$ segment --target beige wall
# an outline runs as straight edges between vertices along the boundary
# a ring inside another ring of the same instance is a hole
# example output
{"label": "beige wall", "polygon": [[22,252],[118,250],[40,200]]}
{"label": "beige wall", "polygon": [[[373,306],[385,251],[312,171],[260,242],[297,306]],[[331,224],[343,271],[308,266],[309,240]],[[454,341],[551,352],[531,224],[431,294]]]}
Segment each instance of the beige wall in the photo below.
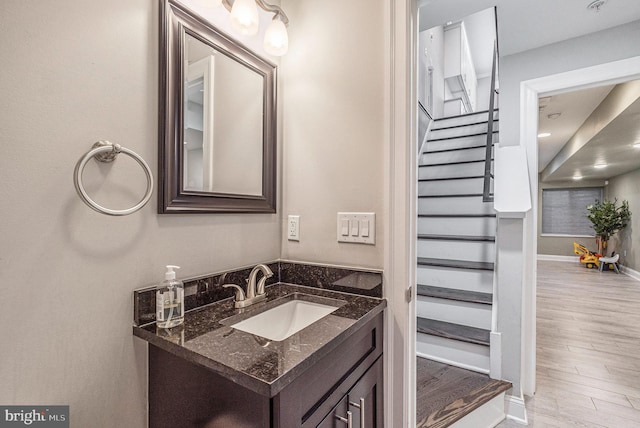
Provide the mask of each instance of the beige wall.
{"label": "beige wall", "polygon": [[[137,428],[146,427],[146,347],[132,335],[132,289],[161,280],[165,264],[180,264],[182,277],[279,258],[281,239],[281,215],[156,215],[157,194],[140,212],[124,217],[109,217],[90,210],[75,194],[72,178],[75,163],[97,139],[110,139],[139,153],[148,162],[157,178],[158,40],[158,10],[156,0],[59,0],[3,0],[0,4],[0,95],[0,172],[3,184],[0,188],[0,281],[2,340],[0,355],[0,404],[70,404],[72,428],[96,427]],[[86,188],[100,202],[120,209],[137,201],[144,190],[144,176],[134,162],[122,155],[113,165],[88,165],[85,172]]]}
{"label": "beige wall", "polygon": [[[383,200],[383,160],[385,88],[384,39],[384,0],[322,1],[284,0],[282,4],[292,23],[289,27],[290,51],[281,61],[281,99],[284,106],[283,128],[284,160],[283,221],[290,215],[300,215],[300,242],[287,241],[284,234],[282,256],[287,259],[381,268],[383,264],[384,222],[385,216]],[[341,211],[376,212],[376,246],[338,243],[336,237],[336,214]]]}
{"label": "beige wall", "polygon": [[610,179],[607,189],[607,198],[611,200],[617,198],[619,203],[626,199],[629,203],[629,208],[631,212],[631,222],[628,226],[610,239],[611,249],[615,251],[621,255],[621,263],[626,266],[636,271],[640,271],[640,169],[636,170]]}

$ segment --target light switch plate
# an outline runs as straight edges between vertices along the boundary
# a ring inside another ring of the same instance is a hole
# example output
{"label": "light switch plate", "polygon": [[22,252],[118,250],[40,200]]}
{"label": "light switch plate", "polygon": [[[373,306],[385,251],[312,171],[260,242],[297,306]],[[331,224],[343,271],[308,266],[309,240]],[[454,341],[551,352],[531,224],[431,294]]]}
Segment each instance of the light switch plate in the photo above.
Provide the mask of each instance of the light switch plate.
{"label": "light switch plate", "polygon": [[[337,212],[337,242],[345,242],[375,245],[375,213],[357,212]],[[344,225],[348,225],[348,233],[345,235]]]}

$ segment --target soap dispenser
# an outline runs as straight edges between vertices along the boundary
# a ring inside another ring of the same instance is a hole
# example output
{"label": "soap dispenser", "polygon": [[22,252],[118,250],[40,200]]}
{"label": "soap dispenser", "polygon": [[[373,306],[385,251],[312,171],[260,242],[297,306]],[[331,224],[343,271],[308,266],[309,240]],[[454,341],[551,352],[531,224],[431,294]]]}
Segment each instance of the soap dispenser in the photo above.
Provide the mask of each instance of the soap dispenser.
{"label": "soap dispenser", "polygon": [[184,286],[182,282],[176,279],[176,274],[174,269],[179,269],[180,266],[166,265],[165,279],[158,287],[156,293],[156,323],[158,327],[165,328],[171,328],[182,324],[184,320]]}

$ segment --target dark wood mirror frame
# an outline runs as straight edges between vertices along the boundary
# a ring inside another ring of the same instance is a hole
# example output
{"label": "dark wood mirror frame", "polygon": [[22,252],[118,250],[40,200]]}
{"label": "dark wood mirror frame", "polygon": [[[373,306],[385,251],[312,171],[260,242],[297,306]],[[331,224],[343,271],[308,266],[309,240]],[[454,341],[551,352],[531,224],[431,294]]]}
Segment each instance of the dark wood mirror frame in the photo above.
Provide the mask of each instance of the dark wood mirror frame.
{"label": "dark wood mirror frame", "polygon": [[[162,214],[175,213],[276,213],[277,158],[276,153],[276,86],[277,70],[275,65],[260,57],[227,37],[202,18],[174,0],[160,0],[160,65],[159,88],[159,127],[158,212]],[[263,136],[262,195],[244,195],[185,190],[183,186],[184,96],[184,73],[183,66],[185,37],[186,33],[263,76],[264,81],[263,90]]]}

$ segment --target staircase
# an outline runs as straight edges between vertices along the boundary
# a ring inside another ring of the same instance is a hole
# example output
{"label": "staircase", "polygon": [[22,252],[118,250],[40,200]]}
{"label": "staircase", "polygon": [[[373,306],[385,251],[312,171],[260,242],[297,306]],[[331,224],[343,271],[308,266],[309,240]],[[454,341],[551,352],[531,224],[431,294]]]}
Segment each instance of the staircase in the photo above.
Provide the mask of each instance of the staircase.
{"label": "staircase", "polygon": [[[434,122],[420,156],[418,179],[417,305],[417,356],[483,373],[489,373],[490,362],[489,341],[492,319],[492,299],[495,250],[496,217],[492,202],[483,202],[483,190],[487,136],[488,111],[440,119]],[[494,113],[493,142],[497,142],[498,132],[497,109]]]}

